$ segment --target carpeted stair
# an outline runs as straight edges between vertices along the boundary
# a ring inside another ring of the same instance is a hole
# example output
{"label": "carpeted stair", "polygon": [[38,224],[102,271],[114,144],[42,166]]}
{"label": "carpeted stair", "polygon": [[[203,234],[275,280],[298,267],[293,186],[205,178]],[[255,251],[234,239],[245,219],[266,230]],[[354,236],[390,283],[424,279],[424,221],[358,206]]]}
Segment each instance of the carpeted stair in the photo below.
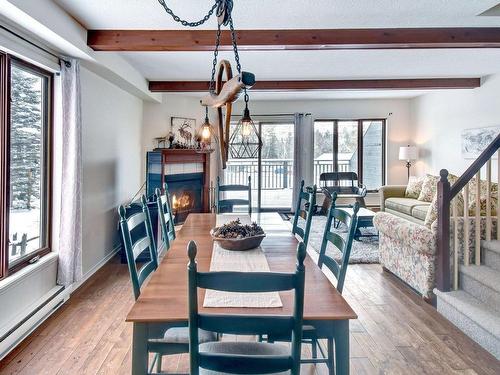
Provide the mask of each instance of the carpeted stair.
{"label": "carpeted stair", "polygon": [[482,241],[482,250],[483,264],[480,266],[472,265],[460,267],[460,276],[459,280],[460,290],[445,293],[435,290],[437,297],[437,310],[470,337],[500,360],[500,241]]}

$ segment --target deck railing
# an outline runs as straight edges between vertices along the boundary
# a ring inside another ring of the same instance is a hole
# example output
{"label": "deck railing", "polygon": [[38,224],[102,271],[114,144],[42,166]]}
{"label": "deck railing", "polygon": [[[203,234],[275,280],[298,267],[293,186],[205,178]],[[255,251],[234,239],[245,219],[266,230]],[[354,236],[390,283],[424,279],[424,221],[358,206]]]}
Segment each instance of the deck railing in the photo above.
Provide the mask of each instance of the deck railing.
{"label": "deck railing", "polygon": [[[481,258],[481,223],[485,220],[485,240],[492,240],[492,159],[496,153],[498,158],[497,165],[497,182],[500,177],[500,134],[495,139],[472,164],[457,180],[451,187],[448,178],[448,171],[444,169],[440,171],[440,178],[437,188],[437,206],[438,210],[437,233],[436,276],[436,286],[438,290],[445,292],[458,289],[459,271],[460,264],[468,265],[472,263],[480,266]],[[474,258],[471,259],[469,246],[471,225],[473,225],[474,232],[473,249]],[[470,196],[475,198],[475,207],[473,215],[469,212]],[[500,226],[498,222],[499,207],[497,207],[497,230],[495,234],[496,238],[500,240]],[[481,217],[481,198],[485,196],[485,215]],[[481,170],[485,166],[486,181],[481,182]],[[486,183],[486,192],[481,195],[481,186]],[[500,202],[500,188],[497,197],[497,202]],[[459,200],[460,194],[463,199],[463,206]],[[451,237],[453,241],[453,248],[450,248]],[[463,224],[463,231],[459,229]],[[463,240],[460,238],[463,233]]]}
{"label": "deck railing", "polygon": [[[262,162],[262,190],[268,190],[287,189],[293,187],[293,159],[264,159]],[[252,184],[252,188],[257,189],[258,179],[258,161],[253,159],[246,160],[230,160],[225,171],[224,184],[246,184],[249,176],[251,176]],[[319,187],[319,177],[321,173],[333,171],[333,161],[329,160],[314,160],[313,169],[314,167],[315,184]],[[339,171],[344,172],[349,171],[349,161],[339,161]]]}

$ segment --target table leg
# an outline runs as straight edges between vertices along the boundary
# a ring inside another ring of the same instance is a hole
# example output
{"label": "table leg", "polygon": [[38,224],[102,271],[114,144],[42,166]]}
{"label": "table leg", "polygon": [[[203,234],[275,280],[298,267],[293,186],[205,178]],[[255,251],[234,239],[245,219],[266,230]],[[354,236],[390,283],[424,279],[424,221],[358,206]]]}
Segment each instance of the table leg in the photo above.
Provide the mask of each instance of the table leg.
{"label": "table leg", "polygon": [[148,329],[147,324],[143,323],[134,323],[133,330],[132,357],[132,375],[143,375],[148,373],[148,353],[147,349],[148,333]]}
{"label": "table leg", "polygon": [[335,370],[334,366],[335,362],[334,351],[334,342],[333,338],[328,338],[327,341],[327,347],[328,353],[327,357],[328,359],[327,366],[328,364],[329,375],[335,375]]}
{"label": "table leg", "polygon": [[349,375],[349,320],[339,321],[337,327],[335,337],[335,355],[336,375]]}

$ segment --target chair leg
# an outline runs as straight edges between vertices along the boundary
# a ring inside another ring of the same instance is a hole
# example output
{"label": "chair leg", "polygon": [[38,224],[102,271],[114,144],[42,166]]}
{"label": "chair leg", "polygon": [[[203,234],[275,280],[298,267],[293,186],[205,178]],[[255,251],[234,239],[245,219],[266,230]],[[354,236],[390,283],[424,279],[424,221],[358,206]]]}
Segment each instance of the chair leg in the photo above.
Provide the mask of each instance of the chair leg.
{"label": "chair leg", "polygon": [[162,365],[162,356],[160,354],[156,354],[157,358],[156,359],[156,371],[157,373],[161,373]]}
{"label": "chair leg", "polygon": [[313,359],[317,359],[317,345],[318,343],[316,338],[314,338],[311,340],[312,348],[312,357]]}
{"label": "chair leg", "polygon": [[327,362],[329,373],[330,375],[334,375],[335,373],[335,366],[334,355],[333,338],[328,338],[327,341],[327,348],[328,356],[327,354],[328,364]]}

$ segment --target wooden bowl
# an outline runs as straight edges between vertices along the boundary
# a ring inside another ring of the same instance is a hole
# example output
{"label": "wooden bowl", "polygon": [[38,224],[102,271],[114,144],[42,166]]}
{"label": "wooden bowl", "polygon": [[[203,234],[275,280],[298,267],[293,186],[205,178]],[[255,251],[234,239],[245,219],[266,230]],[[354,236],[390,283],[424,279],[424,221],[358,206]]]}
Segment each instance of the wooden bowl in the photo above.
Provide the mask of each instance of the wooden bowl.
{"label": "wooden bowl", "polygon": [[237,239],[239,238],[228,238],[230,239],[215,237],[213,234],[214,230],[213,228],[210,232],[213,240],[218,242],[223,249],[235,251],[244,251],[254,249],[260,246],[261,242],[267,236],[264,234],[258,235],[250,237],[243,238]]}

